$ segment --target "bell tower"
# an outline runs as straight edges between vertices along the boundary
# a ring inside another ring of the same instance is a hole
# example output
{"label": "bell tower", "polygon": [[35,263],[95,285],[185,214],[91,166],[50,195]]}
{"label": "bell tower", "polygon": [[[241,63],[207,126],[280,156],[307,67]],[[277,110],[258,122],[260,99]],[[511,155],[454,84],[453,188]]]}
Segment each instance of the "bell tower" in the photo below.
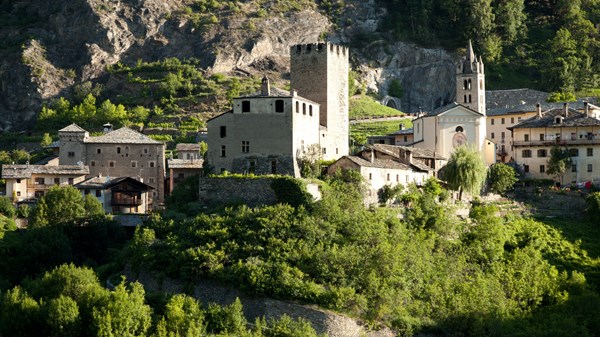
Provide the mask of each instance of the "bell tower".
{"label": "bell tower", "polygon": [[474,53],[471,41],[469,40],[467,47],[467,51],[466,56],[461,59],[457,67],[456,88],[456,102],[480,113],[486,115],[485,88],[484,64],[480,55],[479,60]]}

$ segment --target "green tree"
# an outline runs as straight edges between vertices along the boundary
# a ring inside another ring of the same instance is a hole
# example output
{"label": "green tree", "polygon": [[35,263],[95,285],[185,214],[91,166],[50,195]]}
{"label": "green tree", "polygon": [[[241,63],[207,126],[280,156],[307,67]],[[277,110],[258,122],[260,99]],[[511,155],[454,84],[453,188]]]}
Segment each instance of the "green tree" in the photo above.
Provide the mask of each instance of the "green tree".
{"label": "green tree", "polygon": [[166,305],[164,315],[158,323],[156,337],[187,336],[200,336],[204,334],[204,324],[203,326],[204,315],[197,300],[186,295],[179,294],[172,297]]}
{"label": "green tree", "polygon": [[470,149],[465,146],[463,146],[456,149],[452,154],[447,164],[444,169],[444,178],[451,189],[459,191],[459,200],[462,200],[462,194],[464,190],[474,195],[479,195],[483,183],[486,175],[486,168],[480,155],[475,149]]}
{"label": "green tree", "polygon": [[49,133],[44,133],[43,137],[40,143],[40,144],[42,147],[46,147],[50,145],[53,141],[52,138]]}
{"label": "green tree", "polygon": [[122,104],[116,105],[110,102],[110,100],[105,100],[100,105],[97,110],[96,120],[100,123],[105,123],[122,124],[127,117],[127,113],[125,108]]}
{"label": "green tree", "polygon": [[570,31],[564,28],[560,28],[553,39],[549,43],[547,58],[546,62],[547,66],[544,71],[545,77],[548,87],[563,92],[575,92],[575,79],[580,70],[581,59],[578,57],[577,43],[573,38]]}
{"label": "green tree", "polygon": [[30,157],[30,153],[26,151],[21,149],[14,149],[11,153],[11,157],[13,162],[17,164],[23,164],[29,161]]}
{"label": "green tree", "polygon": [[80,191],[70,185],[68,186],[52,186],[39,201],[34,214],[32,227],[50,226],[60,226],[70,224],[86,215],[86,211],[84,207],[84,201]]}
{"label": "green tree", "polygon": [[41,321],[41,316],[39,303],[23,290],[19,287],[16,287],[3,294],[0,304],[0,335],[5,336],[25,336],[23,337],[44,335],[44,327]]}
{"label": "green tree", "polygon": [[141,284],[137,282],[133,283],[126,287],[124,282],[117,286],[115,290],[109,293],[109,297],[105,303],[93,309],[93,325],[96,330],[96,336],[103,337],[124,336],[122,337],[145,336],[151,324],[151,308],[145,303],[144,290]]}
{"label": "green tree", "polygon": [[89,217],[90,218],[96,218],[103,217],[105,214],[102,204],[97,198],[90,194],[87,194],[83,199],[83,204],[85,212],[85,216]]}
{"label": "green tree", "polygon": [[81,328],[81,322],[79,308],[75,300],[69,297],[62,295],[49,301],[45,309],[46,323],[50,328],[50,336],[57,337],[73,337],[80,336]]}
{"label": "green tree", "polygon": [[586,197],[586,201],[587,207],[586,212],[590,219],[596,219],[600,218],[600,192],[593,192],[595,193],[591,193]]}
{"label": "green tree", "polygon": [[395,198],[399,196],[403,189],[403,186],[400,184],[393,186],[387,184],[380,188],[377,192],[378,200],[380,204],[384,205],[391,201],[394,201]]}
{"label": "green tree", "polygon": [[496,8],[496,14],[495,18],[497,27],[504,41],[508,44],[514,43],[519,38],[524,38],[527,34],[527,28],[526,24],[527,16],[525,12],[525,0],[506,0],[504,1],[499,1]]}
{"label": "green tree", "polygon": [[9,197],[1,196],[0,197],[0,214],[2,214],[11,219],[15,217],[17,211],[13,204],[11,199]]}
{"label": "green tree", "polygon": [[502,194],[511,189],[518,180],[516,176],[516,172],[513,167],[507,165],[502,163],[496,163],[490,167],[488,174],[489,187],[491,191],[495,193]]}
{"label": "green tree", "polygon": [[130,119],[135,122],[144,122],[147,120],[150,113],[149,109],[146,108],[142,106],[137,106],[130,110]]}
{"label": "green tree", "polygon": [[547,161],[548,167],[546,171],[548,175],[554,175],[560,182],[562,186],[564,175],[567,171],[572,165],[571,158],[568,149],[562,149],[558,146],[554,146],[550,152],[550,157]]}

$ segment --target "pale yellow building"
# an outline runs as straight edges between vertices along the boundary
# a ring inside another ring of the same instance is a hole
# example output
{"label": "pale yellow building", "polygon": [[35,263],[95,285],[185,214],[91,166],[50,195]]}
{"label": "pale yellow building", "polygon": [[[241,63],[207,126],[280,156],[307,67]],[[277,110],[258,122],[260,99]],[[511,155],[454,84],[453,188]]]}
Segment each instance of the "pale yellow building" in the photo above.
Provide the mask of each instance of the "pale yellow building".
{"label": "pale yellow building", "polygon": [[556,177],[547,174],[550,152],[553,147],[557,146],[570,152],[572,165],[570,169],[563,176],[563,183],[577,183],[589,181],[600,184],[600,121],[597,117],[597,111],[586,104],[582,112],[569,108],[566,103],[563,108],[557,108],[544,112],[539,111],[536,115],[510,128],[512,132],[512,146],[515,161],[521,169],[525,177],[537,179],[552,179]]}
{"label": "pale yellow building", "polygon": [[2,177],[6,182],[6,196],[13,198],[13,202],[18,202],[35,201],[43,196],[50,187],[57,186],[73,185],[83,181],[90,171],[88,166],[80,165],[62,165],[58,166],[46,165],[2,165]]}

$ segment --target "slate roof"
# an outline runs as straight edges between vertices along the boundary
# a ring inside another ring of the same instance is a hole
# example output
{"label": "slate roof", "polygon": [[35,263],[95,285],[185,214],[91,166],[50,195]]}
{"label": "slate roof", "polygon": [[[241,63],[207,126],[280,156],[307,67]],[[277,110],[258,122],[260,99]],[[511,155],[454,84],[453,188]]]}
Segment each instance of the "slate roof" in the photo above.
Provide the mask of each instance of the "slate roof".
{"label": "slate roof", "polygon": [[60,165],[56,166],[48,165],[2,165],[2,178],[8,179],[12,178],[23,179],[31,178],[32,174],[64,175],[72,175],[77,176],[89,174],[89,167],[81,165]]}
{"label": "slate roof", "polygon": [[407,129],[399,130],[391,133],[388,135],[403,135],[414,134],[414,130],[413,128],[409,128]]}
{"label": "slate roof", "polygon": [[[522,89],[498,90],[490,90],[486,91],[486,104],[487,110],[502,109],[518,109],[521,105],[533,106],[535,112],[535,105],[538,103],[544,103],[549,95],[549,93],[526,88],[520,88]],[[489,112],[485,114],[489,114]]]}
{"label": "slate roof", "polygon": [[142,188],[149,189],[154,189],[153,187],[146,184],[133,178],[129,177],[111,177],[98,176],[87,179],[73,186],[79,189],[107,189],[127,180],[137,185]]}
{"label": "slate roof", "polygon": [[59,130],[59,132],[85,132],[87,131],[80,127],[78,125],[73,123],[68,126],[64,128]]}
{"label": "slate roof", "polygon": [[235,98],[240,98],[261,97],[292,97],[291,91],[287,91],[276,88],[271,86],[269,91],[269,95],[264,95],[263,96],[262,91],[260,91]]}
{"label": "slate roof", "polygon": [[366,160],[361,157],[357,156],[343,156],[358,165],[364,167],[384,168],[388,169],[411,170],[411,166],[389,159],[385,159],[375,158],[373,162]]}
{"label": "slate roof", "polygon": [[180,143],[176,145],[177,152],[178,151],[199,151],[200,149],[200,144],[196,143]]}
{"label": "slate roof", "polygon": [[459,104],[455,102],[453,102],[444,106],[437,108],[430,112],[424,115],[423,117],[428,117],[440,115],[450,110],[459,106],[460,106],[474,113],[475,114],[482,115],[482,114],[465,106]]}
{"label": "slate roof", "polygon": [[380,144],[373,144],[369,146],[393,156],[398,157],[399,155],[398,150],[403,149],[401,150],[413,152],[412,153],[413,158],[432,159],[444,160],[448,158],[443,157],[436,153],[432,150],[424,148],[420,148],[403,146],[396,145]]}
{"label": "slate roof", "polygon": [[[536,103],[532,104],[519,105],[512,107],[508,107],[492,109],[488,109],[485,114],[488,116],[498,116],[514,114],[519,114],[525,112],[536,112],[537,110]],[[545,102],[540,104],[543,111],[555,109],[562,108],[564,103],[560,102]],[[582,110],[584,106],[584,101],[578,101],[569,103],[569,107],[579,110]],[[592,106],[590,104],[590,109]]]}
{"label": "slate roof", "polygon": [[[548,111],[543,114],[541,119],[536,116],[527,119],[518,124],[508,128],[508,129],[529,128],[551,128],[568,127],[591,126],[600,126],[600,120],[595,118],[586,116],[585,114],[573,109],[569,109],[568,116],[564,116],[562,107]],[[556,123],[554,118],[558,116],[563,116],[563,118],[562,123]]]}
{"label": "slate roof", "polygon": [[204,160],[202,159],[191,160],[185,159],[168,159],[167,164],[168,168],[173,169],[200,169],[204,166],[203,165]]}
{"label": "slate roof", "polygon": [[164,144],[149,137],[131,129],[126,127],[121,128],[107,133],[100,136],[89,137],[84,140],[85,143],[104,143],[127,144]]}

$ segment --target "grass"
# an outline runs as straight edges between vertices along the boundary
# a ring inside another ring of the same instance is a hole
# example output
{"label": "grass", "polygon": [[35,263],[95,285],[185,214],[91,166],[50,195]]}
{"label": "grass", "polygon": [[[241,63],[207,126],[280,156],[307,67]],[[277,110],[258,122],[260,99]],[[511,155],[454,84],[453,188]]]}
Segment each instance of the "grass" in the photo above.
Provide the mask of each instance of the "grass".
{"label": "grass", "polygon": [[408,119],[397,120],[391,121],[369,122],[359,123],[350,125],[350,130],[351,138],[356,142],[362,144],[366,143],[366,139],[370,136],[385,135],[399,130],[399,124],[402,123],[405,129],[408,128],[412,128],[412,120]]}
{"label": "grass", "polygon": [[362,96],[359,98],[354,98],[350,99],[349,114],[350,119],[357,119],[373,117],[400,116],[404,115],[404,113],[398,110],[384,106],[379,103],[369,96]]}

